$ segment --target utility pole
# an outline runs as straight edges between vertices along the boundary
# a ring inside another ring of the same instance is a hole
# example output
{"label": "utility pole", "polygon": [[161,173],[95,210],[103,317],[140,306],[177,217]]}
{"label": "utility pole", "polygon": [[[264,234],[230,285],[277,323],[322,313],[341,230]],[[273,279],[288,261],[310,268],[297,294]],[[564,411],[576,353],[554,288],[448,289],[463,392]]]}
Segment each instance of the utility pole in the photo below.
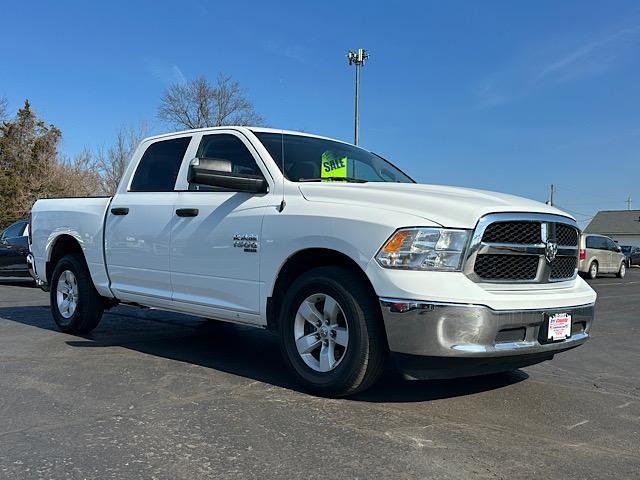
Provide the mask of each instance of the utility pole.
{"label": "utility pole", "polygon": [[355,52],[350,50],[347,55],[349,65],[355,64],[356,68],[355,104],[355,116],[354,139],[354,144],[358,146],[359,140],[359,118],[360,74],[360,69],[369,56],[368,52],[364,49],[360,48]]}
{"label": "utility pole", "polygon": [[551,184],[550,189],[550,194],[548,202],[547,202],[549,206],[554,206],[554,200],[555,188],[553,184]]}
{"label": "utility pole", "polygon": [[626,201],[628,209],[629,210],[631,210],[631,203],[632,205],[631,195],[629,195],[627,201]]}

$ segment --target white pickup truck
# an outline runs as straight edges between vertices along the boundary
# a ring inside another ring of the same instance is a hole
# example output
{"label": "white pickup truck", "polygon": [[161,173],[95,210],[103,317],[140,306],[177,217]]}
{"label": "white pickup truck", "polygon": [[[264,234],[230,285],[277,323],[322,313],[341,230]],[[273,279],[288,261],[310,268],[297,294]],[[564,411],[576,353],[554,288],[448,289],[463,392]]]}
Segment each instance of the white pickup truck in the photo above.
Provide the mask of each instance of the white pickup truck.
{"label": "white pickup truck", "polygon": [[333,396],[349,395],[371,386],[379,377],[390,354],[405,378],[447,378],[509,370],[537,363],[586,342],[594,315],[595,292],[577,275],[579,230],[574,219],[551,206],[514,196],[463,188],[416,184],[408,175],[376,154],[349,144],[309,134],[260,128],[222,127],[168,134],[145,139],[135,151],[114,197],[38,200],[32,209],[29,266],[34,279],[50,293],[53,318],[62,331],[86,334],[97,326],[105,309],[121,302],[262,327],[278,333],[286,363],[302,385],[318,394]]}

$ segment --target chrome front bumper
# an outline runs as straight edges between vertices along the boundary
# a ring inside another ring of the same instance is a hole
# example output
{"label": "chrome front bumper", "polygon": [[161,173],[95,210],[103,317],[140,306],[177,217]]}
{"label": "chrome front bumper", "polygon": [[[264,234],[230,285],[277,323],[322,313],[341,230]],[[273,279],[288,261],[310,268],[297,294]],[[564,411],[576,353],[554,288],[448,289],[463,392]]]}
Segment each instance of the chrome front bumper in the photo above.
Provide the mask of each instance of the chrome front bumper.
{"label": "chrome front bumper", "polygon": [[[450,358],[453,365],[467,359],[469,366],[482,363],[477,360],[491,360],[492,371],[506,370],[500,364],[522,366],[552,358],[555,353],[573,348],[587,341],[594,316],[594,304],[538,310],[498,311],[482,305],[436,303],[386,298],[381,298],[380,302],[390,351],[404,358],[427,357],[441,362]],[[572,335],[563,341],[548,341],[546,328],[548,316],[557,313],[569,313],[572,317]],[[438,378],[462,375],[441,375],[428,377]]]}

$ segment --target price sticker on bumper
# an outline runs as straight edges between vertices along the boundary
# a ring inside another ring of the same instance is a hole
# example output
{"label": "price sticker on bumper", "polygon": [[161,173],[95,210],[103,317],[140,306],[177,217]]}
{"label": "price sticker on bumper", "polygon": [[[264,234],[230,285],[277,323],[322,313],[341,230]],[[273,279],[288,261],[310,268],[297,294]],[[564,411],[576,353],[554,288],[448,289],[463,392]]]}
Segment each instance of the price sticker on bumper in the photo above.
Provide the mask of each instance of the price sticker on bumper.
{"label": "price sticker on bumper", "polygon": [[571,315],[566,313],[561,313],[549,316],[548,335],[547,339],[552,340],[563,340],[570,337],[571,333]]}

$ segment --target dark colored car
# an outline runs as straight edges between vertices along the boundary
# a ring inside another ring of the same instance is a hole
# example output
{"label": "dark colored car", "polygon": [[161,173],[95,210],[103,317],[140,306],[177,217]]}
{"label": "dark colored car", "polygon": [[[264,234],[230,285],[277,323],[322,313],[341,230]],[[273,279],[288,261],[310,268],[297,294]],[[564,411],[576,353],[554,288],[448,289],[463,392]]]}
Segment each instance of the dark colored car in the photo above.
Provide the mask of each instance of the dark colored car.
{"label": "dark colored car", "polygon": [[28,222],[26,219],[15,222],[0,233],[0,277],[29,277],[26,259],[29,252],[28,235]]}
{"label": "dark colored car", "polygon": [[627,266],[630,267],[633,265],[640,265],[640,247],[634,246],[621,246],[622,251],[625,255],[627,262]]}

